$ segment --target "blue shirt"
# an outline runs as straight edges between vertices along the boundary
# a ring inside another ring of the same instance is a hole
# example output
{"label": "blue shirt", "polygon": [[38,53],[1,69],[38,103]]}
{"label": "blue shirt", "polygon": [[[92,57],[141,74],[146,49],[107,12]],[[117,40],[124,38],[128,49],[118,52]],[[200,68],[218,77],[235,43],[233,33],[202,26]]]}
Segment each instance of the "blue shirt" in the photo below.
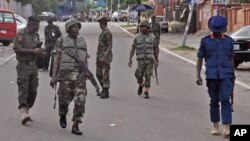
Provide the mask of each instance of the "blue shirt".
{"label": "blue shirt", "polygon": [[235,56],[234,55],[233,44],[233,40],[230,36],[222,35],[222,38],[218,39],[214,38],[211,34],[201,39],[200,46],[197,55],[198,58],[205,59],[205,63],[206,69],[205,73],[206,75],[206,79],[219,79],[234,78],[234,69],[231,62],[231,57]]}

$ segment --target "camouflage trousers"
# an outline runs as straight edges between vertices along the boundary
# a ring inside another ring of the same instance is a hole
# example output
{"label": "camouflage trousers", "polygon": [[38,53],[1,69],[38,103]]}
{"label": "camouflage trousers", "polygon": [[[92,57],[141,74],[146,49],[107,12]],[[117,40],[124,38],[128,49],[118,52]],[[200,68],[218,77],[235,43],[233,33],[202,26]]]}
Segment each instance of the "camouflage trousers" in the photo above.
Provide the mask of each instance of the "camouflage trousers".
{"label": "camouflage trousers", "polygon": [[58,93],[59,110],[59,114],[60,116],[65,115],[68,113],[68,107],[72,100],[74,100],[74,104],[73,116],[72,121],[77,121],[81,123],[82,122],[82,118],[85,112],[85,107],[87,92],[86,86],[86,82],[84,81],[83,83],[79,83],[76,81],[62,81],[59,86]]}
{"label": "camouflage trousers", "polygon": [[138,64],[137,63],[137,68],[135,72],[135,76],[137,79],[137,83],[140,84],[145,84],[143,85],[147,88],[150,88],[151,84],[151,77],[153,73],[153,68],[154,60],[137,60]]}
{"label": "camouflage trousers", "polygon": [[102,63],[97,63],[96,70],[96,75],[99,82],[103,89],[104,88],[110,88],[110,64],[103,63],[101,64]]}
{"label": "camouflage trousers", "polygon": [[161,38],[155,38],[155,44],[158,48],[159,47],[160,39]]}
{"label": "camouflage trousers", "polygon": [[49,68],[49,64],[51,55],[51,53],[55,45],[55,43],[49,43],[47,44],[46,45],[45,50],[46,54],[45,58],[44,62],[45,60],[44,65],[43,67],[47,69]]}
{"label": "camouflage trousers", "polygon": [[17,75],[18,94],[18,100],[19,104],[18,108],[26,107],[30,108],[34,105],[37,95],[37,89],[39,84],[38,81],[38,69],[35,63],[34,64],[30,64],[22,62],[18,62],[17,67],[16,65]]}

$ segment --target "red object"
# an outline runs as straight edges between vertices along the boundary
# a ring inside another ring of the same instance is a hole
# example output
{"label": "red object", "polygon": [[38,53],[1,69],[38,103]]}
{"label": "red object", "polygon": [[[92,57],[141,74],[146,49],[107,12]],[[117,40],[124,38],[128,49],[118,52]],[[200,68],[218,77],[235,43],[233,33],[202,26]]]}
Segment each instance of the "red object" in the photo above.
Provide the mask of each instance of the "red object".
{"label": "red object", "polygon": [[15,39],[16,33],[16,23],[14,13],[11,11],[3,9],[0,9],[0,42],[4,43],[2,44],[6,46],[7,46]]}

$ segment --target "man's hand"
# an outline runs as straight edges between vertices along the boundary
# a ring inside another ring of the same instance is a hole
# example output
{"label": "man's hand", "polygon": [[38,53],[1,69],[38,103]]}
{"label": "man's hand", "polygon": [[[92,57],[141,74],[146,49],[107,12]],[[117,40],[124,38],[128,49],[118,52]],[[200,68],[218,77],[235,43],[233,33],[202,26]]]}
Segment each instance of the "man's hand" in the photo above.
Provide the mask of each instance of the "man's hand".
{"label": "man's hand", "polygon": [[199,76],[197,79],[196,84],[200,86],[202,85],[202,78]]}
{"label": "man's hand", "polygon": [[34,48],[34,53],[37,54],[42,54],[43,52],[41,48]]}
{"label": "man's hand", "polygon": [[132,60],[129,60],[128,66],[131,67],[132,65]]}
{"label": "man's hand", "polygon": [[54,77],[53,76],[50,82],[50,85],[53,89],[56,83],[56,78]]}

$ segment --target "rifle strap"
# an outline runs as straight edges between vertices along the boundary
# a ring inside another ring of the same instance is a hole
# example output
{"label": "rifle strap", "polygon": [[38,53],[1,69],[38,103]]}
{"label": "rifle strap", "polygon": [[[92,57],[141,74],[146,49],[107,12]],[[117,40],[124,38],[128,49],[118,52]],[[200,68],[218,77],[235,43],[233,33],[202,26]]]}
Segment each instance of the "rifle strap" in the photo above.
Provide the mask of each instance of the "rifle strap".
{"label": "rifle strap", "polygon": [[54,89],[55,94],[54,95],[54,110],[56,107],[57,95],[57,84],[56,82]]}

